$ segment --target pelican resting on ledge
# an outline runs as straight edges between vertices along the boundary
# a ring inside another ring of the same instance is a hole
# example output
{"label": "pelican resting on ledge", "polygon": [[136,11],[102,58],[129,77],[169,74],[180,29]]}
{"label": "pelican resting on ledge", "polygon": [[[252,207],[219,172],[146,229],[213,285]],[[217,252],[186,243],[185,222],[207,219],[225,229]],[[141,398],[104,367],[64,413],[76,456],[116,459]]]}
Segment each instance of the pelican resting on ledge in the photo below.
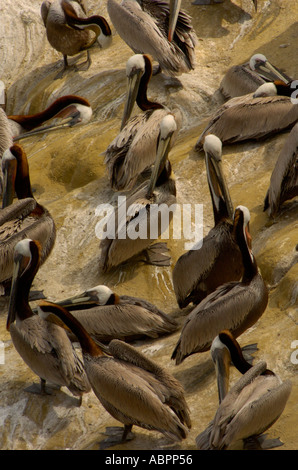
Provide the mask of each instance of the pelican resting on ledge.
{"label": "pelican resting on ledge", "polygon": [[171,358],[175,360],[177,365],[190,355],[209,350],[213,340],[223,329],[229,329],[236,338],[258,321],[266,309],[268,301],[268,290],[258,269],[256,261],[251,250],[251,238],[249,232],[249,224],[250,214],[248,208],[239,205],[235,210],[234,221],[235,236],[241,252],[244,269],[242,280],[223,284],[202,300],[200,304],[195,307],[186,319],[178,341],[175,347]]}
{"label": "pelican resting on ledge", "polygon": [[147,180],[137,188],[115,208],[108,218],[103,233],[96,233],[101,240],[100,247],[101,251],[99,265],[101,271],[105,272],[129,260],[136,255],[144,254],[142,261],[160,266],[169,265],[170,261],[167,248],[161,243],[152,244],[167,228],[173,216],[173,210],[169,209],[176,204],[176,186],[172,174],[171,165],[167,157],[171,143],[171,138],[177,128],[174,117],[169,113],[161,122],[156,159],[149,182]]}
{"label": "pelican resting on ledge", "polygon": [[145,337],[156,338],[162,335],[169,334],[178,329],[178,325],[176,321],[164,313],[154,305],[146,300],[135,297],[124,295],[120,296],[104,285],[98,285],[80,294],[55,303],[62,306],[71,312],[74,317],[78,319],[89,335],[97,340],[105,343],[115,339],[129,341]]}
{"label": "pelican resting on ledge", "polygon": [[243,273],[242,255],[234,236],[233,225],[233,206],[222,169],[222,143],[216,136],[210,134],[205,137],[204,146],[207,176],[214,216],[214,226],[203,240],[202,246],[198,249],[194,246],[191,250],[181,255],[177,261],[172,273],[174,290],[179,307],[184,308],[190,303],[198,304],[209,294],[221,285],[227,282],[240,280]]}
{"label": "pelican resting on ledge", "polygon": [[[189,411],[181,384],[170,374],[135,348],[119,340],[112,340],[105,350],[98,344],[94,342],[80,323],[70,312],[59,305],[47,302],[39,302],[39,316],[46,317],[49,313],[58,316],[77,337],[81,345],[85,370],[92,388],[103,407],[116,419],[124,424],[119,441],[124,442],[127,438],[129,433],[134,425],[146,429],[160,432],[172,440],[179,441],[186,438],[191,425]],[[109,446],[118,442],[110,441]]]}
{"label": "pelican resting on ledge", "polygon": [[[108,171],[111,187],[115,190],[131,190],[135,185],[139,176],[154,164],[156,156],[156,148],[160,130],[160,124],[162,120],[170,111],[161,104],[157,102],[150,101],[147,97],[147,88],[152,75],[152,59],[149,55],[136,54],[128,59],[126,67],[126,73],[128,80],[128,92],[120,132],[107,148],[105,155],[105,163]],[[182,113],[176,108],[172,113],[175,119],[177,128],[173,134],[171,141],[171,147],[173,146],[180,128],[182,120]],[[135,101],[143,112],[130,118]]]}
{"label": "pelican resting on ledge", "polygon": [[[217,373],[217,377],[219,396],[219,407],[213,420],[203,432],[196,437],[196,445],[199,450],[224,450],[229,448],[238,440],[244,440],[244,448],[252,450],[270,449],[282,445],[279,439],[267,440],[263,433],[273,425],[279,418],[284,410],[291,392],[292,385],[289,380],[282,381],[275,373],[267,368],[266,362],[262,361],[252,367],[244,358],[239,345],[229,331],[223,331],[213,340],[211,352]],[[234,365],[243,375],[229,391],[229,367],[231,360]]]}
{"label": "pelican resting on ledge", "polygon": [[[52,322],[48,322],[32,312],[28,299],[30,287],[40,265],[41,247],[38,242],[28,239],[24,239],[15,245],[14,256],[14,268],[7,321],[7,329],[10,333],[13,345],[24,361],[36,375],[40,376],[40,393],[47,393],[46,382],[61,386],[66,386],[75,396],[82,397],[83,393],[89,392],[91,388],[84,370],[84,366],[72,345],[64,329]],[[37,392],[36,386],[28,390]]]}
{"label": "pelican resting on ledge", "polygon": [[195,65],[195,47],[198,41],[196,34],[191,23],[191,19],[187,13],[180,9],[181,4],[181,0],[170,0],[169,3],[161,0],[123,0],[119,2],[118,0],[108,0],[107,5],[108,12],[112,22],[119,35],[136,54],[149,54],[158,62],[160,70],[169,75],[173,76],[188,72],[194,69]]}
{"label": "pelican resting on ledge", "polygon": [[268,214],[271,218],[277,216],[283,203],[297,196],[298,196],[298,123],[292,129],[286,140],[277,160],[271,176],[270,183],[264,202],[264,211],[268,210]]}
{"label": "pelican resting on ledge", "polygon": [[[0,281],[3,285],[5,290],[10,289],[10,283],[13,271],[13,254],[16,243],[24,238],[30,237],[38,241],[41,247],[41,255],[40,264],[44,263],[53,248],[56,236],[56,230],[54,221],[48,210],[37,202],[32,194],[27,157],[22,147],[15,143],[11,148],[5,151],[2,161],[2,166],[4,177],[4,188],[2,204],[2,210],[0,210]],[[14,193],[16,193],[18,200],[13,202]]]}
{"label": "pelican resting on ledge", "polygon": [[[92,118],[92,109],[90,103],[85,98],[74,95],[66,95],[57,99],[43,111],[30,115],[9,115],[8,118],[12,136],[14,141],[50,130],[53,130],[66,127],[70,127],[87,123]],[[53,118],[62,120],[54,123],[42,125]]]}
{"label": "pelican resting on ledge", "polygon": [[91,47],[96,46],[100,48],[105,48],[109,47],[112,41],[112,36],[110,27],[106,19],[101,16],[94,15],[90,17],[87,17],[85,9],[80,1],[62,0],[54,0],[53,2],[46,0],[41,4],[41,15],[46,31],[47,39],[52,47],[63,54],[64,64],[64,70],[55,78],[62,78],[64,72],[69,66],[67,57],[76,55],[82,51],[87,51],[87,59],[85,63],[80,65],[79,69],[88,69],[91,64],[91,60],[89,51]]}

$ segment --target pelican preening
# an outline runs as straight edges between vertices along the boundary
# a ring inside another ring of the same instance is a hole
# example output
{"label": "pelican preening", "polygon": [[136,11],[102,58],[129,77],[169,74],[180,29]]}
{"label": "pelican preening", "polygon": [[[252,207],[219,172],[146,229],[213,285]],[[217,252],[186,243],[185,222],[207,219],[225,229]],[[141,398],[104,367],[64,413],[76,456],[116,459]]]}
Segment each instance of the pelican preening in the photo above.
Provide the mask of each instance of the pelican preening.
{"label": "pelican preening", "polygon": [[46,30],[47,38],[52,47],[63,54],[64,62],[64,68],[59,77],[62,77],[64,71],[68,66],[67,56],[73,56],[85,50],[87,51],[87,60],[85,64],[89,69],[91,62],[89,50],[92,46],[97,46],[101,48],[105,48],[109,47],[112,41],[111,30],[107,21],[101,16],[94,15],[90,17],[87,17],[80,1],[62,0],[54,0],[53,2],[46,0],[41,4],[41,14]]}
{"label": "pelican preening", "polygon": [[[65,127],[72,127],[75,125],[88,123],[92,116],[92,109],[90,103],[83,97],[72,95],[66,95],[57,99],[49,106],[44,110],[38,113],[31,115],[11,115],[7,116],[14,141],[22,139],[29,136],[44,132],[49,130],[53,130]],[[54,124],[41,125],[54,118],[58,118],[62,121]]]}
{"label": "pelican preening", "polygon": [[179,328],[177,322],[154,305],[146,300],[126,295],[120,296],[104,285],[99,285],[71,298],[56,302],[71,312],[74,317],[78,319],[89,335],[101,342],[108,342],[114,339],[129,341],[145,337],[150,338],[156,338],[162,335],[171,333]]}
{"label": "pelican preening", "polygon": [[233,227],[233,207],[228,188],[221,168],[222,148],[221,142],[215,135],[206,135],[204,143],[204,147],[207,175],[214,215],[214,226],[203,240],[202,248],[193,249],[183,254],[178,260],[173,270],[173,285],[177,301],[180,308],[184,308],[191,302],[197,304],[222,284],[227,282],[241,279],[243,268],[241,253],[234,236]]}
{"label": "pelican preening", "polygon": [[281,81],[287,83],[291,82],[290,78],[276,67],[270,63],[264,55],[259,53],[252,56],[248,62],[241,65],[231,66],[221,81],[219,88],[224,97],[228,99],[253,93],[262,85],[268,82]]}
{"label": "pelican preening", "polygon": [[108,0],[107,6],[109,15],[115,28],[121,37],[136,54],[150,54],[159,65],[162,71],[170,75],[179,75],[183,73],[191,71],[195,65],[195,47],[197,43],[197,36],[191,24],[191,18],[182,10],[180,10],[181,0],[170,0],[170,5],[163,1],[159,0],[122,0],[120,3],[116,0]]}
{"label": "pelican preening", "polygon": [[187,357],[195,353],[207,351],[211,346],[213,339],[224,329],[229,329],[236,338],[247,329],[256,323],[265,310],[268,302],[268,290],[258,269],[256,261],[250,248],[251,239],[248,228],[250,216],[248,209],[239,205],[235,210],[234,221],[235,236],[241,252],[244,270],[241,282],[229,282],[220,286],[197,305],[188,316],[182,329],[180,337],[172,354],[172,358],[179,364]]}
{"label": "pelican preening", "polygon": [[[168,114],[161,122],[155,162],[149,182],[147,180],[137,188],[115,209],[107,223],[107,230],[100,242],[101,253],[100,258],[100,267],[104,273],[112,268],[119,265],[146,250],[146,259],[150,264],[169,265],[169,258],[159,250],[150,257],[148,249],[153,250],[157,245],[150,246],[161,234],[167,227],[163,224],[164,220],[161,214],[151,208],[165,209],[176,203],[176,186],[172,174],[171,165],[167,157],[171,143],[171,139],[178,127],[172,114]],[[172,218],[173,212],[167,213],[168,219],[167,226]]]}
{"label": "pelican preening", "polygon": [[[282,381],[274,372],[268,369],[266,363],[262,361],[252,367],[244,358],[239,345],[229,331],[223,331],[213,340],[211,351],[217,372],[218,387],[220,404],[214,418],[205,431],[198,435],[196,439],[197,448],[201,450],[222,450],[227,449],[238,440],[250,441],[254,440],[255,444],[254,448],[266,449],[282,445],[279,439],[264,441],[263,433],[277,421],[282,413],[290,396],[292,385],[289,380]],[[228,371],[231,360],[235,366],[243,375],[228,392],[229,375]]]}
{"label": "pelican preening", "polygon": [[[49,255],[54,245],[56,234],[55,224],[53,219],[47,209],[40,205],[33,196],[31,188],[28,163],[26,155],[21,146],[15,144],[5,151],[2,160],[4,187],[2,204],[3,208],[0,212],[0,282],[4,285],[9,284],[12,277],[13,269],[13,253],[16,243],[24,238],[32,238],[38,241],[41,247],[41,256],[40,263],[43,263]],[[14,192],[16,192],[19,201],[13,202]]]}
{"label": "pelican preening", "polygon": [[[156,156],[156,148],[160,130],[160,124],[162,120],[169,112],[164,106],[156,102],[150,101],[147,97],[147,90],[148,84],[152,75],[152,61],[149,55],[136,54],[127,61],[126,72],[128,80],[128,93],[122,120],[121,131],[108,147],[105,156],[105,163],[108,170],[111,187],[115,190],[129,190],[133,188],[140,174],[154,164]],[[176,122],[176,129],[171,139],[171,147],[173,146],[181,126],[182,116],[180,110],[176,109],[172,111]],[[144,112],[129,119],[135,102],[138,106]]]}
{"label": "pelican preening", "polygon": [[60,306],[47,302],[41,302],[39,306],[39,314],[43,316],[49,314],[58,316],[75,335],[78,339],[81,345],[85,369],[88,379],[95,394],[105,409],[116,419],[124,424],[124,429],[121,440],[124,441],[134,425],[150,430],[158,431],[173,440],[181,440],[186,438],[191,425],[190,415],[181,384],[170,374],[135,348],[119,340],[112,340],[109,344],[107,354],[95,343],[82,326],[67,310]]}
{"label": "pelican preening", "polygon": [[46,321],[33,313],[28,301],[30,287],[40,265],[41,247],[38,242],[26,238],[17,243],[14,250],[14,265],[13,276],[7,322],[7,329],[10,333],[15,348],[25,362],[35,374],[40,377],[41,392],[46,393],[46,382],[50,382],[56,385],[65,386],[76,396],[81,397],[83,393],[89,392],[91,388],[84,370],[84,366],[74,349],[64,329],[54,323]]}
{"label": "pelican preening", "polygon": [[273,171],[271,176],[269,189],[268,190],[264,202],[264,211],[268,210],[269,216],[274,217],[278,214],[283,203],[297,196],[298,196],[298,123],[292,129],[289,135],[286,139],[283,147],[278,157]]}

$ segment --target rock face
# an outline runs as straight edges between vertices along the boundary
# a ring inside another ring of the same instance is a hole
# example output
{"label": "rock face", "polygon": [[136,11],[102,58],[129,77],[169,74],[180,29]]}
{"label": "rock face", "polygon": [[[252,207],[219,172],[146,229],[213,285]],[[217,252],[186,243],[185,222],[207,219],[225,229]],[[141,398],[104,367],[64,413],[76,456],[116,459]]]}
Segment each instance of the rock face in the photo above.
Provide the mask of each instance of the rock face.
{"label": "rock face", "polygon": [[[168,239],[173,261],[170,268],[156,268],[138,263],[130,263],[104,276],[98,272],[99,243],[94,230],[99,219],[96,209],[101,203],[116,203],[116,196],[109,188],[102,154],[119,131],[126,91],[125,65],[132,52],[114,31],[112,46],[106,50],[91,50],[92,65],[87,72],[70,71],[61,79],[55,79],[62,65],[62,57],[48,44],[40,14],[40,0],[7,0],[0,5],[0,78],[6,86],[6,110],[8,114],[33,113],[45,108],[56,98],[68,94],[81,95],[89,100],[93,109],[93,117],[87,125],[31,137],[21,142],[29,158],[30,173],[36,199],[51,211],[57,226],[57,239],[52,253],[35,278],[33,289],[43,290],[48,300],[60,300],[102,283],[121,293],[145,298],[176,318],[182,325],[189,310],[178,311],[171,279],[172,266],[184,251],[185,240]],[[183,6],[191,16],[199,38],[196,70],[180,77],[181,87],[164,75],[153,77],[149,90],[150,98],[165,103],[168,107],[179,106],[184,116],[183,127],[170,158],[176,178],[178,203],[203,204],[203,235],[214,225],[203,154],[194,154],[193,147],[209,117],[223,101],[217,87],[229,66],[245,62],[254,52],[262,53],[293,77],[298,76],[298,65],[295,48],[297,5],[292,5],[289,12],[282,1],[260,3],[259,12],[255,14],[251,0],[235,0],[209,7],[194,6],[184,0]],[[287,133],[262,142],[223,147],[223,166],[234,205],[246,205],[250,210],[253,247],[261,271],[270,288],[268,308],[257,324],[239,338],[241,345],[257,342],[259,350],[255,355],[256,360],[266,360],[269,367],[284,379],[289,378],[293,381],[293,390],[284,413],[269,431],[269,437],[279,437],[284,443],[283,449],[297,449],[297,417],[295,413],[297,398],[297,365],[293,359],[298,338],[297,323],[297,200],[286,203],[279,217],[272,223],[262,209],[272,170]],[[37,379],[15,351],[6,328],[7,298],[0,300],[0,343],[3,360],[0,364],[0,449],[97,449],[107,426],[118,425],[102,407],[92,392],[84,396],[82,406],[78,408],[76,399],[63,389],[52,396],[43,397],[30,395],[24,389]],[[195,449],[195,438],[208,425],[216,410],[218,401],[214,369],[209,352],[192,356],[176,367],[170,357],[179,336],[179,331],[169,336],[152,341],[138,341],[134,345],[173,373],[182,383],[191,412],[193,425],[190,435],[178,448],[187,450]],[[118,449],[159,449],[169,444],[161,435],[135,428],[136,438]],[[107,17],[106,2],[88,1],[88,11]],[[72,63],[86,59],[83,53],[71,59]],[[238,372],[231,370],[231,383],[239,378]],[[241,448],[240,442],[234,448]]]}

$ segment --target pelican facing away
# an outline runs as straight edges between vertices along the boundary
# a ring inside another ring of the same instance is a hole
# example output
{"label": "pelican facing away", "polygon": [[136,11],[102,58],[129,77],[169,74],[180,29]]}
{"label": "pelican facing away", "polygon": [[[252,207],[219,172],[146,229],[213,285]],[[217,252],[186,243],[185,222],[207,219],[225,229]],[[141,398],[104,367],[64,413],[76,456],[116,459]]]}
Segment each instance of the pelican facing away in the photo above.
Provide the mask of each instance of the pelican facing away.
{"label": "pelican facing away", "polygon": [[[104,273],[146,250],[145,261],[151,264],[162,265],[169,265],[169,257],[160,251],[161,243],[150,246],[166,229],[173,216],[173,211],[169,208],[176,203],[176,186],[172,174],[171,165],[167,157],[172,136],[177,129],[176,123],[172,114],[168,114],[161,122],[156,159],[149,182],[146,181],[134,190],[112,213],[108,219],[106,225],[107,229],[103,236],[98,234],[101,239],[100,247],[101,251],[100,262],[100,267]],[[166,215],[158,214],[159,209],[164,212],[168,211]],[[164,221],[167,216],[167,225]]]}
{"label": "pelican facing away", "polygon": [[265,198],[264,205],[264,211],[268,210],[269,216],[274,217],[277,215],[280,210],[282,204],[286,201],[298,196],[298,124],[296,124],[291,131],[285,142],[285,143],[279,155],[270,179],[270,185]]}
{"label": "pelican facing away", "polygon": [[224,329],[229,329],[235,337],[239,336],[247,329],[257,322],[265,310],[268,302],[268,290],[258,269],[256,261],[250,248],[251,238],[248,229],[250,215],[248,209],[243,206],[238,206],[235,211],[234,220],[235,236],[242,255],[244,270],[241,282],[234,282],[226,283],[220,286],[193,309],[186,319],[179,339],[171,357],[179,364],[187,357],[195,353],[206,351],[210,349],[213,339]]}
{"label": "pelican facing away", "polygon": [[228,188],[221,168],[222,148],[221,141],[215,136],[210,134],[205,137],[204,146],[208,183],[212,202],[215,225],[203,240],[202,248],[193,249],[183,254],[177,261],[172,273],[174,290],[179,307],[184,308],[191,302],[197,304],[222,284],[231,281],[241,280],[243,271],[242,256],[233,232],[233,207]]}
{"label": "pelican facing away", "polygon": [[[40,243],[41,247],[41,264],[45,261],[49,255],[54,245],[56,234],[55,224],[53,219],[47,209],[40,205],[33,196],[31,188],[28,163],[26,155],[21,146],[15,144],[3,153],[2,166],[4,178],[4,187],[2,204],[3,208],[0,212],[0,281],[4,287],[10,285],[13,271],[13,253],[16,243],[24,238],[32,237]],[[16,192],[19,201],[13,202],[14,192]]]}
{"label": "pelican facing away", "polygon": [[48,302],[41,302],[39,306],[39,315],[45,316],[50,313],[58,316],[77,337],[81,345],[84,362],[85,370],[92,388],[103,407],[116,419],[124,424],[124,429],[121,440],[124,441],[134,425],[146,429],[160,432],[172,440],[181,440],[185,438],[191,425],[190,417],[182,386],[175,378],[164,369],[149,359],[135,348],[119,340],[112,340],[109,344],[107,353],[93,341],[81,324],[74,318],[72,314],[62,307]]}
{"label": "pelican facing away", "polygon": [[241,65],[231,66],[221,81],[219,89],[225,98],[229,99],[237,96],[241,96],[255,92],[260,86],[267,82],[272,82],[278,80],[282,81],[286,83],[291,82],[291,79],[277,68],[270,63],[264,55],[259,53],[252,56],[248,62]]}
{"label": "pelican facing away", "polygon": [[89,392],[91,388],[84,370],[83,364],[77,355],[66,333],[65,329],[51,322],[46,321],[33,313],[28,301],[29,291],[40,264],[41,248],[38,242],[26,238],[16,244],[14,252],[14,268],[10,299],[7,322],[7,329],[10,333],[15,348],[25,362],[35,374],[40,376],[41,392],[46,394],[46,381],[50,382],[56,385],[65,386],[76,396],[81,397],[83,393]]}
{"label": "pelican facing away", "polygon": [[[255,93],[233,98],[229,100],[217,110],[195,144],[195,149],[200,150],[203,145],[204,139],[207,134],[214,134],[221,140],[223,144],[228,144],[252,140],[259,140],[276,134],[286,130],[292,128],[298,120],[298,106],[293,102],[289,96],[280,95],[276,96],[277,88],[274,83],[264,83]],[[279,84],[283,90],[289,88]]]}
{"label": "pelican facing away", "polygon": [[[160,129],[160,124],[162,120],[169,112],[164,106],[156,102],[150,101],[147,97],[147,90],[148,84],[152,75],[152,61],[149,55],[136,54],[127,60],[126,73],[128,80],[128,90],[127,99],[122,120],[121,131],[108,147],[105,156],[105,162],[108,170],[111,187],[115,190],[129,190],[133,188],[139,175],[154,164],[156,156],[156,147]],[[171,142],[171,146],[173,146],[180,128],[181,127],[182,115],[178,109],[173,110],[177,128],[172,137]],[[135,101],[140,109],[144,112],[129,119],[134,105]]]}
{"label": "pelican facing away", "polygon": [[120,296],[104,285],[99,285],[71,298],[61,301],[55,302],[70,311],[74,317],[78,319],[82,325],[92,337],[102,342],[108,342],[114,339],[129,341],[143,337],[156,338],[162,335],[168,334],[176,330],[178,326],[177,322],[148,301],[138,298],[125,295]]}
{"label": "pelican facing away", "polygon": [[116,0],[108,0],[107,6],[109,15],[114,26],[120,36],[136,54],[150,54],[154,60],[158,62],[160,69],[168,75],[179,75],[183,73],[191,71],[195,66],[195,47],[198,40],[195,32],[191,24],[191,19],[187,13],[180,9],[181,4],[181,0],[170,0],[169,4],[161,0],[122,0],[120,3]]}
{"label": "pelican facing away", "polygon": [[[251,449],[267,449],[282,445],[279,439],[267,440],[263,434],[268,429],[278,420],[283,411],[290,396],[292,385],[289,380],[282,381],[274,372],[268,369],[264,360],[252,367],[244,358],[239,345],[229,331],[223,331],[213,340],[211,351],[217,372],[219,396],[220,405],[213,420],[203,432],[196,437],[196,447],[201,450],[223,450],[227,449],[238,440],[244,440],[244,448]],[[229,367],[231,360],[234,365],[243,375],[228,392],[228,385]]]}
{"label": "pelican facing away", "polygon": [[68,66],[67,56],[73,56],[85,50],[87,51],[87,58],[86,65],[88,69],[91,64],[89,49],[93,46],[97,46],[101,48],[106,48],[110,46],[112,39],[111,31],[108,22],[101,16],[94,15],[88,18],[82,4],[79,0],[54,0],[53,2],[46,0],[41,4],[41,16],[45,26],[47,38],[52,47],[63,54],[64,62],[64,69],[60,75],[61,77],[64,71]]}
{"label": "pelican facing away", "polygon": [[[38,113],[30,115],[9,115],[8,119],[14,141],[19,140],[25,137],[50,130],[54,130],[63,127],[72,127],[75,125],[87,123],[91,118],[92,114],[92,109],[90,103],[83,97],[72,95],[66,95],[57,99],[49,106],[44,110]],[[43,126],[41,125],[54,118],[62,119],[60,123],[51,124]]]}

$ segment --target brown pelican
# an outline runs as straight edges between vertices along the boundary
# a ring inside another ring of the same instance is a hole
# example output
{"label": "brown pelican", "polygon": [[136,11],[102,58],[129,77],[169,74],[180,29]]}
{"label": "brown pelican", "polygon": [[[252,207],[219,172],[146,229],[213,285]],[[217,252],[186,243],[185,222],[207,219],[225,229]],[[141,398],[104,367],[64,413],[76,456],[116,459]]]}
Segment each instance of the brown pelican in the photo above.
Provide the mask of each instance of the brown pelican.
{"label": "brown pelican", "polygon": [[[164,106],[156,102],[148,101],[147,94],[147,90],[148,84],[152,75],[152,63],[151,58],[147,55],[138,54],[133,56],[127,61],[126,72],[128,79],[128,93],[120,132],[106,150],[105,161],[108,170],[111,187],[115,190],[127,190],[132,189],[136,182],[139,175],[154,163],[156,155],[156,148],[160,127],[160,122],[169,112]],[[176,121],[177,129],[174,133],[170,143],[172,147],[181,126],[182,116],[180,111],[177,108],[173,113]],[[136,100],[138,106],[144,113],[139,114],[129,119]]]}
{"label": "brown pelican", "polygon": [[286,83],[291,82],[290,78],[270,63],[264,55],[260,53],[253,55],[249,61],[241,65],[231,66],[221,81],[219,89],[225,98],[229,99],[238,96],[242,96],[250,93],[254,93],[260,86],[267,82],[271,82],[276,80],[280,80]]}
{"label": "brown pelican", "polygon": [[[214,134],[221,140],[223,144],[227,144],[251,140],[259,140],[273,135],[291,128],[294,126],[298,119],[298,107],[289,96],[280,95],[276,96],[277,85],[268,82],[260,87],[255,93],[233,98],[229,100],[217,110],[195,144],[195,149],[199,150],[203,147],[204,137],[208,134]],[[283,90],[286,88],[282,85]]]}
{"label": "brown pelican", "polygon": [[28,301],[30,287],[40,265],[41,247],[38,242],[25,238],[16,244],[14,252],[14,268],[7,322],[7,329],[10,333],[14,347],[31,370],[40,377],[41,392],[45,394],[47,381],[60,386],[65,386],[75,395],[81,397],[84,392],[88,392],[91,388],[84,370],[84,366],[67,336],[65,329],[51,322],[46,321],[33,313]]}
{"label": "brown pelican", "polygon": [[[172,176],[171,165],[167,158],[170,146],[171,138],[177,128],[173,114],[169,114],[161,120],[156,159],[149,182],[147,180],[137,188],[126,198],[118,206],[107,221],[107,229],[103,237],[99,233],[101,253],[100,263],[101,269],[105,272],[137,255],[146,250],[146,259],[150,264],[169,265],[169,259],[165,254],[160,252],[161,244],[150,246],[155,241],[167,227],[173,215],[173,211],[169,208],[176,203],[176,185]],[[158,214],[159,209],[165,213]],[[167,223],[164,222],[167,216]],[[150,248],[150,255],[148,249]]]}
{"label": "brown pelican", "polygon": [[[197,436],[196,441],[197,448],[201,450],[223,450],[227,449],[238,440],[244,439],[244,444],[251,447],[252,441],[254,449],[266,449],[282,445],[279,439],[275,439],[266,441],[263,433],[268,429],[278,420],[284,409],[291,392],[292,385],[289,380],[283,381],[272,371],[268,369],[264,360],[252,367],[244,358],[239,345],[229,331],[222,331],[213,342],[211,351],[217,372],[220,404],[214,418],[205,431]],[[228,371],[231,359],[235,366],[243,375],[228,392]]]}
{"label": "brown pelican", "polygon": [[[65,95],[55,100],[51,105],[41,112],[31,115],[9,115],[8,119],[11,131],[14,141],[19,140],[25,137],[29,136],[49,130],[67,126],[72,127],[79,124],[84,124],[90,120],[92,115],[92,109],[90,104],[86,99],[79,96],[71,95]],[[60,124],[51,124],[43,126],[41,125],[53,118],[62,118]]]}
{"label": "brown pelican", "polygon": [[[5,150],[12,146],[13,144],[13,138],[10,127],[9,121],[6,114],[2,108],[0,108],[0,161],[1,163],[2,156]],[[2,194],[3,190],[3,180],[2,169],[0,166],[0,195]]]}
{"label": "brown pelican", "polygon": [[[210,5],[222,3],[226,0],[194,0],[195,1],[191,3],[193,4],[196,5]],[[252,0],[255,7],[256,12],[257,10],[257,0]]]}
{"label": "brown pelican", "polygon": [[156,338],[162,335],[171,333],[179,328],[176,321],[164,313],[154,305],[146,300],[125,295],[120,296],[104,285],[99,285],[71,298],[60,301],[55,303],[68,309],[80,322],[90,335],[99,341],[103,342],[107,342],[113,339],[117,339],[128,341],[145,337]]}
{"label": "brown pelican", "polygon": [[54,0],[53,2],[46,0],[41,4],[41,14],[46,30],[47,38],[52,47],[63,54],[64,62],[64,69],[59,77],[63,75],[64,70],[68,67],[68,63],[67,56],[73,56],[85,50],[87,51],[87,60],[85,64],[89,69],[91,62],[89,49],[95,45],[101,48],[105,48],[110,46],[112,39],[111,31],[108,22],[101,16],[95,16],[87,17],[80,1],[72,0]]}
{"label": "brown pelican", "polygon": [[109,343],[107,355],[98,344],[94,342],[79,322],[63,307],[47,302],[41,302],[39,308],[39,315],[53,314],[59,317],[76,336],[79,340],[82,350],[85,369],[92,389],[104,408],[116,419],[124,424],[124,431],[122,430],[122,441],[124,441],[134,425],[150,430],[158,431],[173,440],[181,440],[185,438],[191,425],[190,417],[182,386],[171,374],[130,345],[119,340],[113,340]]}
{"label": "brown pelican", "polygon": [[215,225],[204,239],[202,246],[198,249],[194,246],[191,250],[183,254],[178,260],[173,270],[173,285],[177,301],[180,308],[184,308],[191,302],[198,304],[204,298],[222,284],[231,281],[240,280],[243,272],[242,257],[233,232],[233,206],[221,167],[222,149],[221,141],[214,135],[205,136],[204,146],[208,183],[212,202]]}
{"label": "brown pelican", "polygon": [[270,179],[270,185],[265,198],[264,205],[264,211],[268,210],[268,216],[275,217],[278,213],[282,204],[286,201],[298,196],[298,124],[296,124],[291,131],[285,142],[285,143],[279,155]]}
{"label": "brown pelican", "polygon": [[149,54],[158,62],[161,70],[170,75],[179,75],[183,73],[191,71],[195,65],[195,47],[197,43],[197,36],[191,24],[191,19],[187,13],[180,9],[181,0],[170,0],[170,5],[161,0],[122,0],[120,4],[117,0],[108,0],[107,6],[109,15],[114,26],[121,37],[134,52],[134,53]]}
{"label": "brown pelican", "polygon": [[[23,149],[18,144],[14,144],[11,148],[5,151],[2,160],[2,165],[4,177],[3,208],[0,213],[0,282],[5,286],[9,286],[13,270],[13,251],[16,243],[24,238],[30,237],[39,241],[42,248],[41,258],[40,262],[43,263],[49,255],[54,245],[56,233],[55,224],[49,212],[34,199],[31,188],[28,163],[26,155]],[[19,201],[13,202],[14,192],[16,192]]]}
{"label": "brown pelican", "polygon": [[258,269],[256,261],[250,248],[251,239],[248,229],[250,215],[248,209],[243,206],[238,206],[235,211],[234,220],[234,226],[235,234],[242,256],[244,271],[241,282],[232,282],[223,284],[205,298],[199,305],[194,308],[187,318],[182,329],[180,337],[171,357],[179,364],[187,357],[195,353],[207,351],[210,347],[213,340],[223,329],[229,329],[236,338],[258,321],[265,310],[268,302],[268,290]]}

